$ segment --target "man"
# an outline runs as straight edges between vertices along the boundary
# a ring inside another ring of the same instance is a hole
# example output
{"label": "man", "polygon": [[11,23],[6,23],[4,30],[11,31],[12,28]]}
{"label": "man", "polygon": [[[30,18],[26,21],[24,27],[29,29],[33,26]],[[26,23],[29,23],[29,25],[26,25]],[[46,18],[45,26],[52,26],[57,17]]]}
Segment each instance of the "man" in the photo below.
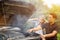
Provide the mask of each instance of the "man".
{"label": "man", "polygon": [[44,23],[46,24],[42,25],[42,29],[40,25],[36,28],[32,29],[29,30],[29,32],[38,30],[45,29],[46,33],[47,34],[42,35],[41,38],[46,38],[46,40],[57,40],[57,26],[55,22],[55,21],[57,17],[55,14],[51,13],[50,13],[48,17],[48,23]]}
{"label": "man", "polygon": [[56,18],[57,18],[56,14],[50,13],[48,17],[48,23],[47,23],[42,26],[44,30],[45,27],[46,33],[46,34],[40,37],[46,38],[46,40],[57,40],[57,26],[55,22]]}
{"label": "man", "polygon": [[[43,16],[39,18],[39,22],[38,26],[41,26],[46,23],[45,16]],[[35,33],[43,35],[43,30],[37,30]]]}
{"label": "man", "polygon": [[[45,24],[45,17],[44,16],[40,18],[39,17],[39,22],[38,26],[28,30],[28,32],[34,32],[34,35],[43,35],[43,31],[41,26],[44,24]],[[42,40],[46,40],[44,39],[42,38]]]}

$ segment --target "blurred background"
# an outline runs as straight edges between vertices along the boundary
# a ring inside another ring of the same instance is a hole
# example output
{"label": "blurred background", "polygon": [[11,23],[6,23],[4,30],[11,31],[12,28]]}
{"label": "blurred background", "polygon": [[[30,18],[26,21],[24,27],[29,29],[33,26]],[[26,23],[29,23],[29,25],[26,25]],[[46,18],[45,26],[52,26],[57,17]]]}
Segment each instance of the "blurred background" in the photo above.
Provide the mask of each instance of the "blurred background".
{"label": "blurred background", "polygon": [[[21,29],[21,31],[25,31],[24,32],[29,29],[37,26],[39,21],[38,20],[39,18],[43,16],[47,19],[48,14],[51,12],[56,13],[56,14],[58,17],[56,21],[58,26],[58,33],[57,37],[59,37],[56,39],[60,40],[60,0],[0,0],[0,27],[5,27],[3,26],[7,27],[5,26],[11,26],[12,28],[17,27]],[[32,20],[33,19],[35,20]],[[19,30],[19,32],[20,32],[20,31]]]}

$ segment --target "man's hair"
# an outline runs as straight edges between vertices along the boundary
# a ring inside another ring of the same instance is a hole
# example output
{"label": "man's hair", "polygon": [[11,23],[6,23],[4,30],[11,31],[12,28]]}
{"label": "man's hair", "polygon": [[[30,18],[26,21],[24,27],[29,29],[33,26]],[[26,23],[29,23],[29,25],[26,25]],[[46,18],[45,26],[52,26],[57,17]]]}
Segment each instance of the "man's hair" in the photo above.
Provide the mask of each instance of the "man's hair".
{"label": "man's hair", "polygon": [[57,15],[55,13],[51,13],[49,14],[53,16],[53,18],[57,19]]}

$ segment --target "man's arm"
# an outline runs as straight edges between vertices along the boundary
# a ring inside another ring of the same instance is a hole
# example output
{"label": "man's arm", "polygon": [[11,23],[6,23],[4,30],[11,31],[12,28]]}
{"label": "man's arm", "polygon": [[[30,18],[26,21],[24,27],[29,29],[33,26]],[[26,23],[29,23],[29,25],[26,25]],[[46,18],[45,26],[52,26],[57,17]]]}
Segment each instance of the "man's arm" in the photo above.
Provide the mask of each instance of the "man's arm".
{"label": "man's arm", "polygon": [[40,25],[39,25],[35,28],[29,29],[28,32],[37,31],[42,29]]}
{"label": "man's arm", "polygon": [[39,25],[35,28],[33,28],[33,31],[37,31],[42,29],[43,28]]}
{"label": "man's arm", "polygon": [[55,29],[52,33],[43,35],[43,37],[52,37],[56,35],[57,33],[57,31]]}

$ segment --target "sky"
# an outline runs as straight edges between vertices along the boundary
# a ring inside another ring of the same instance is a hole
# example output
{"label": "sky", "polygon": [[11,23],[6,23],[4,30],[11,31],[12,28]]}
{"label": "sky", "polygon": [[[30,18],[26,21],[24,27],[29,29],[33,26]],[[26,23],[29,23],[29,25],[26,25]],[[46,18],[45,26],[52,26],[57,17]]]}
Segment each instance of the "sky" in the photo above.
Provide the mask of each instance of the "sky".
{"label": "sky", "polygon": [[55,6],[56,5],[60,5],[60,0],[42,0],[44,5],[47,5],[50,9],[54,3]]}

